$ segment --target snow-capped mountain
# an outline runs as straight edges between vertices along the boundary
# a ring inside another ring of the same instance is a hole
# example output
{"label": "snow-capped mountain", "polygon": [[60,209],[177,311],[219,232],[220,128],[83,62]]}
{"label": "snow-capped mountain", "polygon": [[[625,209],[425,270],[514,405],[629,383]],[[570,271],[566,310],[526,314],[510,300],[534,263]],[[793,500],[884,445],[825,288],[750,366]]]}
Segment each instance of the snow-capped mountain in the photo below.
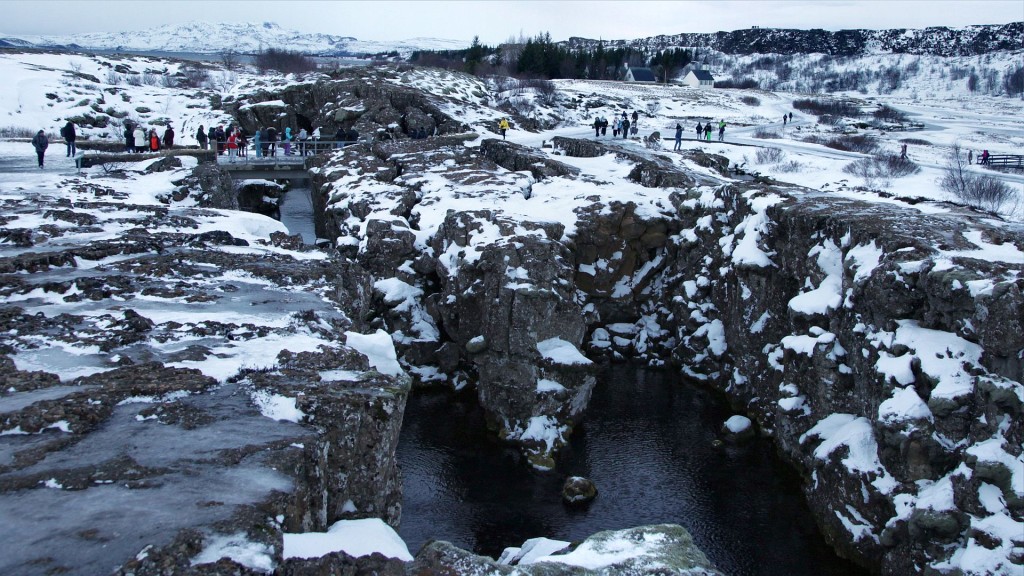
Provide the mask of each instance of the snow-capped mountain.
{"label": "snow-capped mountain", "polygon": [[[933,27],[920,29],[852,30],[828,31],[820,29],[801,30],[793,29],[755,28],[725,32],[664,35],[632,40],[603,40],[605,48],[629,47],[649,53],[653,51],[677,47],[695,47],[708,48],[726,54],[786,54],[819,53],[835,56],[854,56],[889,53],[946,56],[967,56],[999,51],[1017,51],[1023,49],[1024,25],[1024,21],[998,25],[974,25],[957,28]],[[574,37],[566,41],[570,48],[596,48],[598,40]]]}
{"label": "snow-capped mountain", "polygon": [[86,33],[63,36],[18,36],[0,35],[0,46],[29,47],[61,47],[89,50],[109,50],[208,53],[217,53],[232,50],[242,53],[253,53],[266,48],[286,49],[314,55],[333,56],[357,55],[396,51],[403,54],[422,49],[435,50],[455,50],[467,48],[470,44],[465,41],[428,38],[419,38],[397,41],[361,41],[353,37],[320,33],[307,33],[283,28],[273,22],[253,23],[225,23],[192,22],[184,24],[164,25],[145,30],[103,33]]}

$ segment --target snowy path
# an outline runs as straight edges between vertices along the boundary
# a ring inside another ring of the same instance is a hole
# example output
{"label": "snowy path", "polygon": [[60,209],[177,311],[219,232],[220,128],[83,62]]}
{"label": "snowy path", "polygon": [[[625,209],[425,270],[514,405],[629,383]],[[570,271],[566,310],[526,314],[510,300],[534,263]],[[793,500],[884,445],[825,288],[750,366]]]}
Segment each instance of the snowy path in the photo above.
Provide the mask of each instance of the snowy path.
{"label": "snowy path", "polygon": [[38,167],[36,154],[30,142],[7,141],[12,153],[0,155],[0,173],[36,173],[72,175],[77,173],[77,168],[74,159],[66,157],[66,148],[63,142],[57,143],[51,143],[44,157],[44,166],[42,170]]}

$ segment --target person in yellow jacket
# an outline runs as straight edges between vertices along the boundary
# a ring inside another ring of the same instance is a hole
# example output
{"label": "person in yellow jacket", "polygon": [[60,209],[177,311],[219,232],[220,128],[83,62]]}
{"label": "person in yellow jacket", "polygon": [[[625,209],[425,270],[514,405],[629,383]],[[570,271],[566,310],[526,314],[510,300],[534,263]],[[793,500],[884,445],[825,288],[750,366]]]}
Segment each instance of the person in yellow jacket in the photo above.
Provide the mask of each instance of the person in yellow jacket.
{"label": "person in yellow jacket", "polygon": [[499,124],[499,130],[502,137],[504,141],[506,132],[510,127],[509,123],[507,118],[502,118]]}

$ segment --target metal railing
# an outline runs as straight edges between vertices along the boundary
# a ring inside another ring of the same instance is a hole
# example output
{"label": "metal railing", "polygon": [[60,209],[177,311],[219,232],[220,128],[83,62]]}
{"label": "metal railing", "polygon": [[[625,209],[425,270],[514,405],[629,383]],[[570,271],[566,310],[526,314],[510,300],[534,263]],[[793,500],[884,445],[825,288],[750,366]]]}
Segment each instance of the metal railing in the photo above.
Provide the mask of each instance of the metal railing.
{"label": "metal railing", "polygon": [[249,140],[244,148],[231,149],[224,143],[213,142],[210,149],[218,152],[216,159],[218,164],[235,164],[239,163],[266,164],[303,164],[306,158],[320,154],[330,153],[349,145],[358,144],[358,140],[349,141],[321,140],[294,141],[286,143],[281,141],[269,142],[259,142],[261,150],[257,151],[255,141]]}

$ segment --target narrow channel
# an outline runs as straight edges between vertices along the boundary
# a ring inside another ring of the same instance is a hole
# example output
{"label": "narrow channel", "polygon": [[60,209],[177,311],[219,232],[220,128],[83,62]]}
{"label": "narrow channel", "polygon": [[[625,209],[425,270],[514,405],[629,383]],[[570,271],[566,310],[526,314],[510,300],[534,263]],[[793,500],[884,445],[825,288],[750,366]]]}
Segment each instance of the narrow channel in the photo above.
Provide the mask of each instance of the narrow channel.
{"label": "narrow channel", "polygon": [[[544,473],[530,469],[515,450],[501,444],[484,429],[483,415],[472,394],[417,389],[409,399],[398,453],[405,488],[400,533],[413,553],[431,539],[445,540],[471,551],[496,558],[505,547],[521,545],[526,539],[540,536],[569,541],[580,540],[598,531],[659,523],[677,523],[689,529],[698,545],[723,572],[732,576],[783,574],[794,576],[846,575],[866,576],[866,571],[836,556],[823,540],[804,502],[797,477],[776,455],[770,441],[758,438],[746,444],[714,446],[722,423],[733,413],[716,394],[681,381],[672,373],[616,364],[600,379],[584,423],[575,432],[555,471]],[[583,475],[594,480],[600,493],[587,509],[572,509],[560,502],[560,486],[567,475]]]}
{"label": "narrow channel", "polygon": [[284,195],[280,208],[280,221],[288,230],[291,235],[301,235],[304,244],[311,245],[316,244],[316,239],[313,215],[313,208],[310,186],[290,188]]}

